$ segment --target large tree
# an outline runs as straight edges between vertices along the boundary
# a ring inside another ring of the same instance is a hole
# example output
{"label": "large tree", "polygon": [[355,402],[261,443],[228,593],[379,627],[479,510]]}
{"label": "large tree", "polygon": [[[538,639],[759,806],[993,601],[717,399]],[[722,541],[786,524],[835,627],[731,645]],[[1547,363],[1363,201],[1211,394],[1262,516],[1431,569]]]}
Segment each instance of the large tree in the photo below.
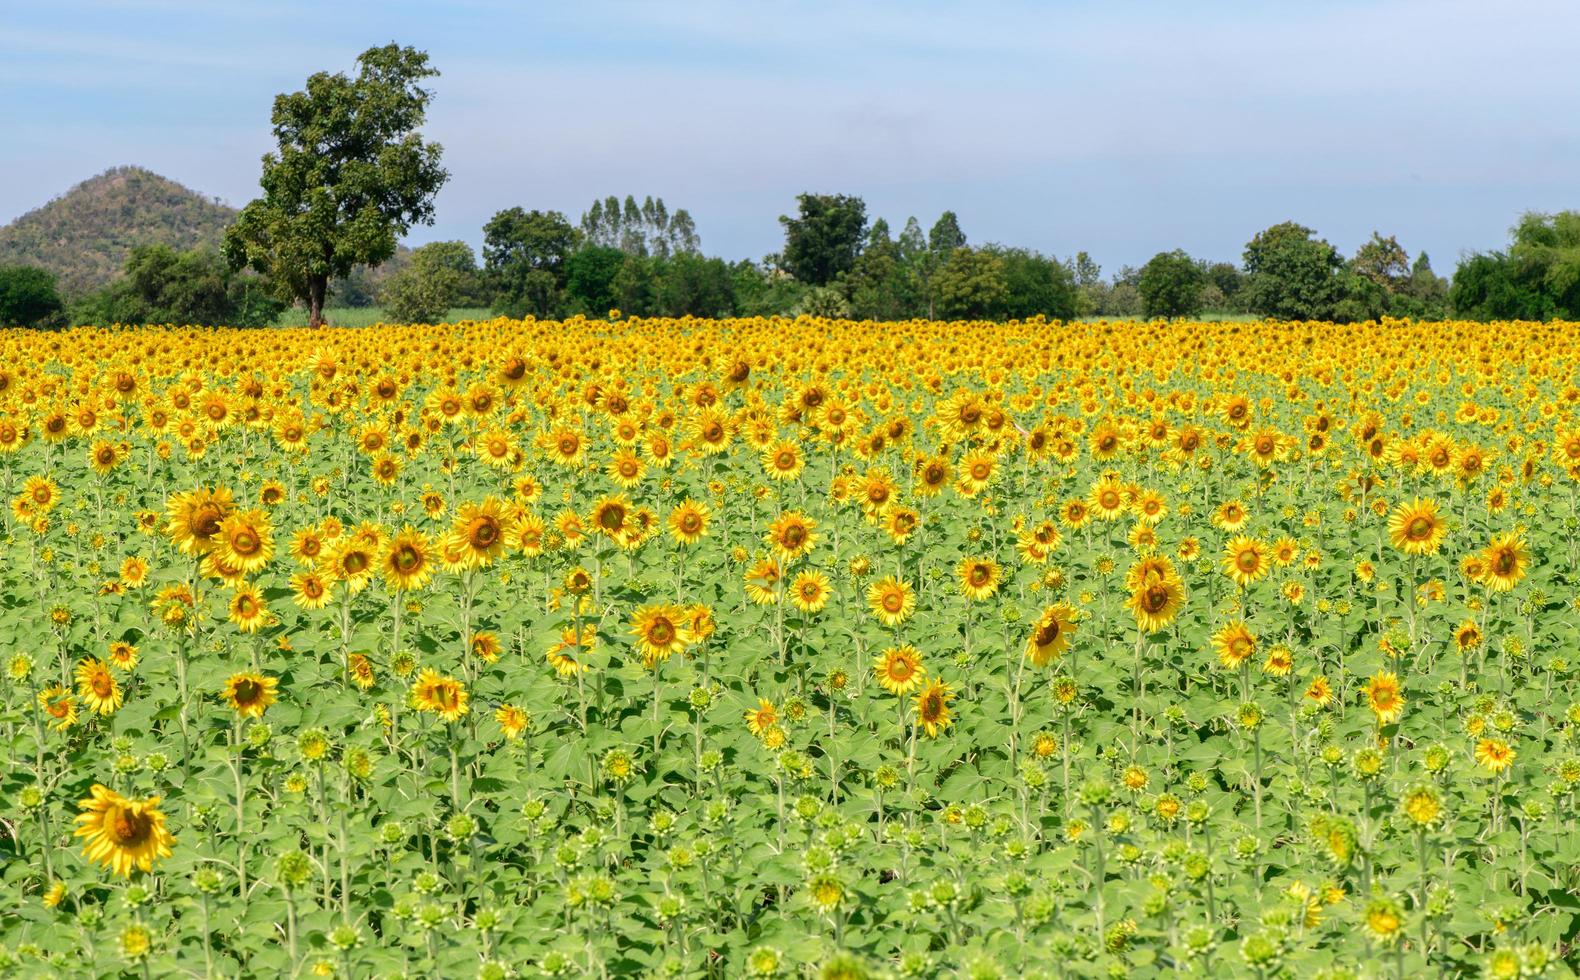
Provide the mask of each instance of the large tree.
{"label": "large tree", "polygon": [[518,206],[495,213],[484,228],[484,258],[485,272],[494,289],[494,307],[510,316],[550,316],[558,311],[566,279],[566,261],[578,244],[579,234],[562,213],[556,211],[524,210]]}
{"label": "large tree", "polygon": [[1313,230],[1293,222],[1284,222],[1260,232],[1245,246],[1244,259],[1247,281],[1243,289],[1245,305],[1252,311],[1266,316],[1295,320],[1316,320],[1332,318],[1345,292],[1345,283],[1340,273],[1345,261],[1326,240],[1317,239]]}
{"label": "large tree", "polygon": [[32,326],[62,310],[62,302],[57,292],[55,275],[43,269],[31,266],[0,266],[0,326]]}
{"label": "large tree", "polygon": [[799,208],[797,217],[780,216],[785,233],[785,245],[782,255],[787,270],[803,283],[815,286],[827,285],[852,268],[863,244],[867,224],[866,209],[861,197],[804,193],[797,197]]}
{"label": "large tree", "polygon": [[1137,284],[1144,315],[1149,318],[1162,317],[1170,318],[1192,316],[1201,312],[1203,295],[1207,282],[1204,268],[1181,249],[1157,254],[1142,267]]}
{"label": "large tree", "polygon": [[278,148],[263,156],[262,196],[246,205],[226,235],[224,249],[232,268],[248,266],[267,276],[282,294],[307,303],[310,326],[319,326],[330,279],[348,276],[356,265],[376,265],[393,256],[398,240],[414,223],[432,224],[434,196],[449,175],[440,165],[441,147],[418,134],[433,94],[418,83],[437,75],[424,52],[392,44],[369,49],[359,56],[356,77],[322,72],[310,76],[304,90],[275,97],[271,119]]}
{"label": "large tree", "polygon": [[127,258],[122,275],[103,290],[74,303],[73,311],[79,322],[134,324],[165,324],[258,327],[271,325],[285,306],[257,276],[233,271],[213,249],[176,250],[164,244],[135,247]]}

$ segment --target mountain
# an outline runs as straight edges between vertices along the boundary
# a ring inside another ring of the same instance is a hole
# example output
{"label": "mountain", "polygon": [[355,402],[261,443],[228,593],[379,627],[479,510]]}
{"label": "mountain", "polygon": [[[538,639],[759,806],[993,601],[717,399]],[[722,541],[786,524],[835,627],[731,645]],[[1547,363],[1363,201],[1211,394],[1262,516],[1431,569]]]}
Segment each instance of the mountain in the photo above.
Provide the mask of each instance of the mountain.
{"label": "mountain", "polygon": [[23,264],[40,266],[58,274],[61,293],[72,297],[101,288],[119,273],[130,250],[137,245],[163,243],[182,250],[204,245],[217,248],[236,210],[140,167],[116,167],[81,183],[63,195],[0,228],[0,265]]}

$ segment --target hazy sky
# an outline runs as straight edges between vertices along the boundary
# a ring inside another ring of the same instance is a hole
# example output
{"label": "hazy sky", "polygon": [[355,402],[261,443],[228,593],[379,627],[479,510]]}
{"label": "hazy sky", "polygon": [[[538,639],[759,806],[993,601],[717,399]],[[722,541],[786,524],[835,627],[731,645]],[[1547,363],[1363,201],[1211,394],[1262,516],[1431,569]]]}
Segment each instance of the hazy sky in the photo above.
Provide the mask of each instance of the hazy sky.
{"label": "hazy sky", "polygon": [[1433,0],[1213,2],[856,2],[510,2],[506,0],[179,2],[172,0],[0,0],[0,223],[112,165],[136,163],[238,206],[254,195],[272,97],[318,70],[351,70],[357,52],[393,40],[427,49],[441,72],[426,132],[443,144],[451,180],[438,197],[436,225],[414,230],[410,242],[459,237],[478,245],[482,222],[503,206],[562,209],[574,222],[595,196],[652,194],[693,213],[707,253],[756,258],[780,246],[778,221],[802,190],[856,193],[897,229],[913,213],[928,227],[941,209],[955,209],[970,240],[1025,245],[1063,257],[1087,249],[1109,272],[1168,248],[1234,261],[1254,231],[1286,218],[1310,225],[1348,254],[1376,227],[1448,272],[1461,251],[1502,247],[1519,212],[1580,207],[1579,5],[1571,0]]}

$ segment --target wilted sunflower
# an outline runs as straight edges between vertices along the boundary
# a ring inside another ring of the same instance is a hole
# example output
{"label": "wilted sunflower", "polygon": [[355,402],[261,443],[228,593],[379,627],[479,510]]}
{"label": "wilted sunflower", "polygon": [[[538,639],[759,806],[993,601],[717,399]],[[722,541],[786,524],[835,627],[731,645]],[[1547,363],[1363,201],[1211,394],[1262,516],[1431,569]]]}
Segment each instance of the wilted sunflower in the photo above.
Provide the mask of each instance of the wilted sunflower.
{"label": "wilted sunflower", "polygon": [[260,718],[277,699],[278,679],[249,671],[231,675],[226,682],[221,695],[240,718]]}
{"label": "wilted sunflower", "polygon": [[96,784],[91,787],[89,798],[80,801],[75,836],[85,838],[84,854],[91,861],[108,866],[117,875],[129,878],[134,868],[150,872],[155,860],[170,857],[175,839],[166,829],[165,816],[158,808],[160,796],[137,800],[129,799],[102,785]]}
{"label": "wilted sunflower", "polygon": [[875,675],[879,685],[892,694],[902,696],[918,686],[926,676],[920,653],[915,647],[907,645],[896,648],[889,648],[874,660]]}
{"label": "wilted sunflower", "polygon": [[1425,555],[1435,553],[1439,548],[1446,534],[1446,526],[1438,514],[1436,502],[1417,498],[1396,508],[1392,513],[1389,524],[1390,542],[1394,548],[1408,555]]}
{"label": "wilted sunflower", "polygon": [[890,627],[897,627],[910,617],[915,609],[915,596],[909,585],[892,576],[888,576],[870,585],[867,592],[867,600],[870,608],[884,625]]}
{"label": "wilted sunflower", "polygon": [[123,702],[123,693],[107,664],[97,658],[87,657],[78,662],[74,674],[77,685],[77,693],[89,710],[107,716],[120,708]]}
{"label": "wilted sunflower", "polygon": [[936,738],[940,731],[954,723],[948,705],[953,695],[949,686],[933,679],[916,696],[914,706],[917,722],[929,738]]}

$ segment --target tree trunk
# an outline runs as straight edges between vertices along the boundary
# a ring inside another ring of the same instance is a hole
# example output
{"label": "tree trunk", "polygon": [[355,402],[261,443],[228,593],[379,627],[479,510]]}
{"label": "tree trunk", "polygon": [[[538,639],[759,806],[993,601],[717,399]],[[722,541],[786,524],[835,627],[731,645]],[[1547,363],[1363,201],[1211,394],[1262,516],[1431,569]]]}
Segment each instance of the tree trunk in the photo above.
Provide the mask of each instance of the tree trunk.
{"label": "tree trunk", "polygon": [[309,284],[309,328],[315,329],[325,325],[323,317],[323,308],[327,290],[328,277],[314,277]]}

